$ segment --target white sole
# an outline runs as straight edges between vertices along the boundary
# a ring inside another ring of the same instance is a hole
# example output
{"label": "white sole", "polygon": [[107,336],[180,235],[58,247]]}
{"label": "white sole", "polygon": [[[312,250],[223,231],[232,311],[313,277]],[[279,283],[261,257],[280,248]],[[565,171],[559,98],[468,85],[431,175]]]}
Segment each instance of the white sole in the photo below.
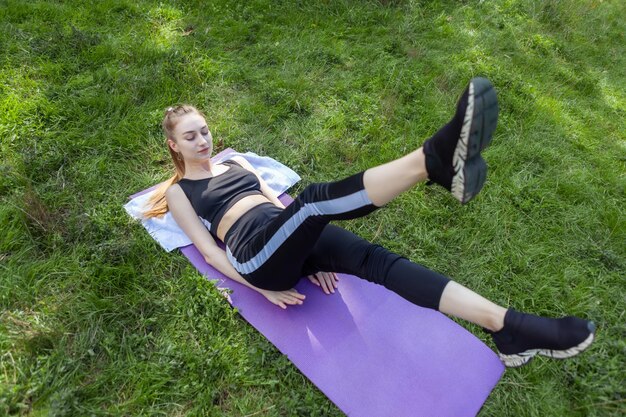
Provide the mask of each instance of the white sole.
{"label": "white sole", "polygon": [[480,152],[490,144],[497,124],[498,112],[497,98],[495,90],[490,81],[484,78],[476,77],[470,81],[467,92],[467,105],[464,115],[460,133],[452,157],[452,163],[454,171],[451,181],[450,190],[454,197],[463,204],[468,202],[475,197],[482,188],[486,180],[487,166]]}
{"label": "white sole", "polygon": [[499,357],[506,367],[519,367],[529,362],[532,358],[538,354],[544,356],[552,358],[561,359],[569,358],[577,355],[586,349],[594,340],[594,333],[590,333],[590,335],[581,343],[571,348],[564,350],[538,349],[532,349],[517,354],[509,355],[498,353]]}
{"label": "white sole", "polygon": [[464,203],[465,193],[465,184],[464,171],[465,161],[467,160],[469,136],[474,109],[474,84],[472,81],[469,86],[468,97],[468,102],[461,131],[460,137],[457,143],[453,156],[453,165],[455,173],[452,179],[451,187],[451,191],[455,198]]}

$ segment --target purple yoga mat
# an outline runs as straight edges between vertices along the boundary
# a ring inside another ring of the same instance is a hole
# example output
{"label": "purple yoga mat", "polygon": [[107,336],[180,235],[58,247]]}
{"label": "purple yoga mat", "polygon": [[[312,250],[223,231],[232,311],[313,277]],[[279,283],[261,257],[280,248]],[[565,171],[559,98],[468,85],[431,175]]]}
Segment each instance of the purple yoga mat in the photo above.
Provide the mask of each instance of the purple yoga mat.
{"label": "purple yoga mat", "polygon": [[[334,294],[327,295],[305,277],[294,287],[307,297],[301,306],[289,306],[285,310],[271,303],[256,291],[228,278],[206,263],[194,245],[181,248],[182,252],[207,279],[216,279],[217,288],[233,290],[227,298],[243,317],[272,343],[338,407],[349,417],[475,416],[505,370],[496,354],[472,334],[439,312],[419,307],[381,286],[348,274],[339,274],[339,287]],[[284,193],[280,198],[287,205],[292,199]],[[148,192],[152,187],[130,197]]]}

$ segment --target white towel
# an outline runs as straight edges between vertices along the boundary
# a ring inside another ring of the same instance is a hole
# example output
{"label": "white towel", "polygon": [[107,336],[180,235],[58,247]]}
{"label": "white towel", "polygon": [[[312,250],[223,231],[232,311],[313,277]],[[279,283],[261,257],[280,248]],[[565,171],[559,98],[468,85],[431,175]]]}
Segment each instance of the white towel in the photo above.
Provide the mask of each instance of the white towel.
{"label": "white towel", "polygon": [[[192,243],[179,227],[169,211],[159,219],[155,217],[148,219],[143,218],[144,206],[154,191],[151,191],[130,200],[124,207],[128,214],[141,222],[144,227],[153,238],[168,252],[176,248],[186,246]],[[260,156],[251,152],[242,153],[233,152],[222,155],[212,162],[217,163],[225,161],[237,155],[244,157],[255,169],[277,196],[283,193],[301,179],[299,175],[288,167],[270,157]],[[205,220],[199,217],[203,222],[206,226]]]}

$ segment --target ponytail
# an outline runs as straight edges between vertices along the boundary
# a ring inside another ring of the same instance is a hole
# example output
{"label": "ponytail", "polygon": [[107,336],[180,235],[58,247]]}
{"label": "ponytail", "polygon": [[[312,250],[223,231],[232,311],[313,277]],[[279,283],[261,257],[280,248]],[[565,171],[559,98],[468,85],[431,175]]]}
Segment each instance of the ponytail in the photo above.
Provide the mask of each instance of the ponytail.
{"label": "ponytail", "polygon": [[166,145],[175,166],[175,174],[159,186],[154,192],[146,204],[147,210],[143,213],[145,218],[160,217],[165,214],[168,210],[167,202],[165,197],[165,193],[168,188],[179,181],[185,175],[185,166],[184,161],[181,155],[173,150],[167,143],[168,139],[176,141],[173,132],[176,125],[176,120],[185,115],[191,113],[196,113],[205,118],[205,115],[194,107],[189,105],[179,105],[174,107],[169,107],[165,112],[162,124],[163,131],[166,137]]}

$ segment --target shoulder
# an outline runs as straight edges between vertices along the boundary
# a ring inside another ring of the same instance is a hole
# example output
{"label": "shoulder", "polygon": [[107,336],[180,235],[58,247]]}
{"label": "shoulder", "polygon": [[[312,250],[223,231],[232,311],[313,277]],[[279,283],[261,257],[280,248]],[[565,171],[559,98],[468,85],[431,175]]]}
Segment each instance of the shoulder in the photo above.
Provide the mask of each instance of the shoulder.
{"label": "shoulder", "polygon": [[167,188],[165,192],[165,197],[167,204],[170,209],[183,210],[189,210],[192,206],[190,197],[184,189],[178,183],[174,183]]}
{"label": "shoulder", "polygon": [[181,184],[175,183],[171,185],[165,190],[165,196],[168,201],[173,200],[179,199],[184,197],[186,198],[184,191],[180,185]]}
{"label": "shoulder", "polygon": [[246,159],[239,155],[235,155],[229,160],[225,162],[231,162],[241,167],[254,172],[254,168],[252,166]]}

